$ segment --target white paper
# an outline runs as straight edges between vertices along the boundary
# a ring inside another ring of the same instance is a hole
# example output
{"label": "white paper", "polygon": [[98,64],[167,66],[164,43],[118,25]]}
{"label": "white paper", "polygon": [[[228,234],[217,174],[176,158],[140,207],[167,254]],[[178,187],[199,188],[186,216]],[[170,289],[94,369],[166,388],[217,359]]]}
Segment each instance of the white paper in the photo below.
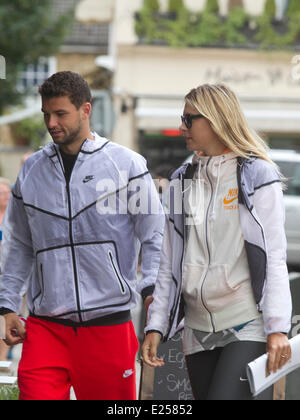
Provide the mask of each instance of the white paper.
{"label": "white paper", "polygon": [[252,394],[255,397],[262,392],[271,386],[283,377],[286,376],[295,370],[300,367],[300,335],[298,335],[290,340],[292,355],[291,360],[279,370],[275,373],[271,373],[268,377],[267,368],[268,355],[266,354],[260,357],[247,365],[247,374]]}
{"label": "white paper", "polygon": [[2,316],[0,316],[0,339],[4,339],[6,338],[5,325],[5,318]]}

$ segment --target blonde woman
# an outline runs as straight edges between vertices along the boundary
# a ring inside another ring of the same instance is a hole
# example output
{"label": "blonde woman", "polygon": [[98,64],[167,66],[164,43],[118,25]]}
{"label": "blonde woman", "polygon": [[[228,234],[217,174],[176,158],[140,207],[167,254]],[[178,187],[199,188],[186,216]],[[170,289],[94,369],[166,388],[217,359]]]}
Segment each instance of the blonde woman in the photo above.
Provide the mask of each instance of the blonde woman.
{"label": "blonde woman", "polygon": [[[162,338],[166,340],[171,338],[181,326],[181,322],[184,317],[184,348],[188,370],[195,399],[204,400],[246,400],[252,398],[246,374],[246,364],[268,351],[268,370],[274,372],[290,360],[291,352],[287,335],[291,326],[291,299],[286,261],[286,240],[284,228],[284,212],[281,175],[268,156],[267,149],[260,137],[249,128],[236,95],[226,85],[202,85],[185,96],[185,106],[180,129],[190,151],[194,152],[193,162],[180,168],[173,174],[170,189],[170,199],[159,273],[154,295],[154,300],[149,309],[145,340],[142,351],[144,361],[154,367],[163,366],[163,360],[157,357],[158,346]],[[272,388],[261,395],[262,399],[272,399]],[[182,201],[182,211],[178,211],[179,205],[178,201]]]}

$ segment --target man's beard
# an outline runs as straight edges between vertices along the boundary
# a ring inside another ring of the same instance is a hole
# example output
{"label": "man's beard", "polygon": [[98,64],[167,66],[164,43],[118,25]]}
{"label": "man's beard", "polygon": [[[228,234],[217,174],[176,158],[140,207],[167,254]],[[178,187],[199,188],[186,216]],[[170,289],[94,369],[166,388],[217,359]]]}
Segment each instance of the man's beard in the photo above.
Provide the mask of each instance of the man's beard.
{"label": "man's beard", "polygon": [[80,139],[80,136],[79,136],[82,129],[82,127],[81,120],[78,124],[78,127],[70,132],[68,136],[62,140],[58,140],[57,143],[53,138],[54,143],[59,144],[57,145],[67,146],[72,144],[76,142]]}

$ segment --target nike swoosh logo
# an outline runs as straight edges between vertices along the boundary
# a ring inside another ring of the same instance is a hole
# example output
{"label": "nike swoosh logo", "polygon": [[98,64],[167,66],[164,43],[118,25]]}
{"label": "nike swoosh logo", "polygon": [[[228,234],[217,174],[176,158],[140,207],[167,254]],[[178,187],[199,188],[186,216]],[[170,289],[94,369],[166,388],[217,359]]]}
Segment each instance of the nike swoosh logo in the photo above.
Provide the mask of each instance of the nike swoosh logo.
{"label": "nike swoosh logo", "polygon": [[230,200],[226,200],[228,199],[224,198],[224,205],[226,205],[230,204],[234,201],[238,199],[238,197],[236,197]]}
{"label": "nike swoosh logo", "polygon": [[123,374],[123,378],[127,378],[131,376],[134,372],[132,369],[131,371],[127,371]]}
{"label": "nike swoosh logo", "polygon": [[83,181],[83,183],[87,183],[93,180],[94,178],[94,176],[87,176]]}

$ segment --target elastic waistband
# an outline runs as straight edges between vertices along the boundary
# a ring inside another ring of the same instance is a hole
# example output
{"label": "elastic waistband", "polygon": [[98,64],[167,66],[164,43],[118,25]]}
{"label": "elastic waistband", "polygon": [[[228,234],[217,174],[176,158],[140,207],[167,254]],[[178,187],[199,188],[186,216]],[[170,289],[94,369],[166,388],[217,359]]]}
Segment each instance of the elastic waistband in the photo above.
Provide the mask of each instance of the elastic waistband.
{"label": "elastic waistband", "polygon": [[131,321],[131,314],[130,310],[127,311],[119,312],[102,317],[92,319],[88,321],[82,322],[75,322],[71,320],[52,317],[40,316],[30,313],[30,317],[63,325],[68,327],[77,328],[82,327],[105,326],[110,326],[123,324]]}

